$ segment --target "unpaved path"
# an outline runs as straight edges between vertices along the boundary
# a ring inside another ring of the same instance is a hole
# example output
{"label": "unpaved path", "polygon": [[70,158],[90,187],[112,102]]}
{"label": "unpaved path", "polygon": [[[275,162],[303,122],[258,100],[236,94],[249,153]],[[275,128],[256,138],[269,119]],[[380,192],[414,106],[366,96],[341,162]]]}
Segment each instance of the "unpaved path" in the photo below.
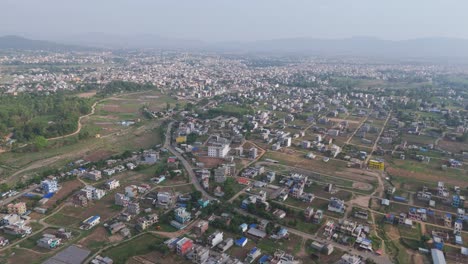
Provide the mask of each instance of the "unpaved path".
{"label": "unpaved path", "polygon": [[91,112],[85,115],[79,117],[78,122],[78,126],[77,130],[69,134],[52,138],[48,138],[47,140],[51,141],[65,138],[76,135],[81,132],[82,126],[82,119],[90,116],[94,114],[95,113],[96,105],[102,101],[97,101],[92,105],[91,110],[92,108]]}

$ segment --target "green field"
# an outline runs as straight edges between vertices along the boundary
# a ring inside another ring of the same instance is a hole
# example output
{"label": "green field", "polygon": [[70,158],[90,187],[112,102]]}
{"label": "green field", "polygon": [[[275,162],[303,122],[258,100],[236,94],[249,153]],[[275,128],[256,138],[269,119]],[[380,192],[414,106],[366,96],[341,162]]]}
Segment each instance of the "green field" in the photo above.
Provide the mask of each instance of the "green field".
{"label": "green field", "polygon": [[121,245],[115,246],[105,250],[102,254],[109,257],[114,260],[114,263],[118,264],[122,263],[122,264],[127,262],[127,260],[134,256],[141,255],[151,252],[153,250],[151,246],[157,244],[163,244],[163,239],[150,234],[144,234],[144,235],[126,242],[119,244]]}

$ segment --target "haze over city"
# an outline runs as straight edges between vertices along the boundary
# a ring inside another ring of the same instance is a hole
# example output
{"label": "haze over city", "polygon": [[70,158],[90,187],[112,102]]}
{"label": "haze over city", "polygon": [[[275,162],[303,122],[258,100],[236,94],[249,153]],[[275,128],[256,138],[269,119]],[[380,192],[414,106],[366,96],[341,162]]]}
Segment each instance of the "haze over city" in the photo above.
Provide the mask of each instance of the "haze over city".
{"label": "haze over city", "polygon": [[10,34],[39,39],[63,40],[71,36],[95,32],[128,36],[146,34],[159,35],[163,37],[199,40],[213,42],[236,41],[253,41],[286,38],[347,38],[357,36],[368,36],[391,40],[398,40],[432,37],[468,38],[466,9],[468,11],[468,2],[461,0],[440,1],[436,0],[401,0],[385,1],[363,0],[346,1],[332,0],[262,0],[254,1],[248,0],[226,1],[212,0],[180,1],[144,0],[133,1],[117,0],[87,0],[73,1],[51,0],[38,1],[34,0],[9,0],[0,2],[0,35]]}

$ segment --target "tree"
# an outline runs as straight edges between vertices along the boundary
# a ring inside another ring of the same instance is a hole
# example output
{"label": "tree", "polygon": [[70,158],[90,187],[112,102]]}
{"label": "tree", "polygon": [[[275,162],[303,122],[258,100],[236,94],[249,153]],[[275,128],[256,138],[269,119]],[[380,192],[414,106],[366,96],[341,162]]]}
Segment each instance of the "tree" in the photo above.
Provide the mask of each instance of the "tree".
{"label": "tree", "polygon": [[202,192],[197,190],[196,190],[191,193],[192,201],[196,202],[200,199],[202,198]]}
{"label": "tree", "polygon": [[169,110],[171,106],[169,102],[167,102],[166,105],[166,111],[168,111]]}
{"label": "tree", "polygon": [[47,139],[43,136],[37,136],[34,140],[34,145],[37,150],[40,150],[44,148],[48,145],[48,143]]}

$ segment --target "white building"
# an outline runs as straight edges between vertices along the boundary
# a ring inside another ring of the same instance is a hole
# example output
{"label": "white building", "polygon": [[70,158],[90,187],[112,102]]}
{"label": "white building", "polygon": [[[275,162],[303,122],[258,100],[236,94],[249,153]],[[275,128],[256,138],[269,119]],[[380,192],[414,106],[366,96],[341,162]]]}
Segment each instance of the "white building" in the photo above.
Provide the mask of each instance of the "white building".
{"label": "white building", "polygon": [[113,179],[108,181],[107,181],[105,185],[108,190],[112,190],[117,188],[120,187],[120,182],[117,180]]}
{"label": "white building", "polygon": [[230,150],[230,144],[228,139],[222,138],[218,136],[214,136],[208,143],[208,156],[211,157],[223,158],[226,157]]}
{"label": "white building", "polygon": [[208,243],[212,248],[216,246],[223,241],[223,232],[216,231],[215,233],[211,234],[208,238]]}

